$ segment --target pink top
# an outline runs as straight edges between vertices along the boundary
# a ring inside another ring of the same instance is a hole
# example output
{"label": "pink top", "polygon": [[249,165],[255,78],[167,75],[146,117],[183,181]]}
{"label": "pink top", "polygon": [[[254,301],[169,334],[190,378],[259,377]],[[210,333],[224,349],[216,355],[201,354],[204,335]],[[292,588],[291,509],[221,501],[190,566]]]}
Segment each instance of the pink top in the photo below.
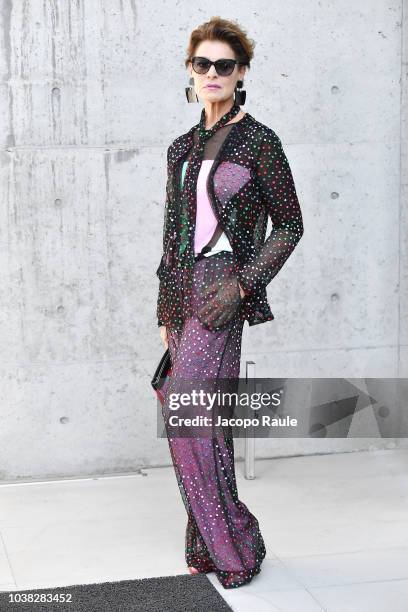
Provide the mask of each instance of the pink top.
{"label": "pink top", "polygon": [[196,222],[194,246],[194,250],[197,255],[202,249],[209,241],[213,235],[217,225],[217,221],[207,194],[206,181],[214,160],[202,160],[202,164],[200,170],[197,182],[197,201]]}
{"label": "pink top", "polygon": [[[214,160],[212,159],[203,159],[197,181],[197,197],[196,220],[194,243],[194,253],[197,255],[202,249],[209,242],[213,235],[217,226],[217,219],[213,211],[212,206],[207,193],[207,179]],[[233,251],[225,232],[222,232],[216,244],[211,251],[204,255],[209,256],[221,250]],[[181,184],[183,184],[184,176],[189,162],[185,160],[182,171]]]}

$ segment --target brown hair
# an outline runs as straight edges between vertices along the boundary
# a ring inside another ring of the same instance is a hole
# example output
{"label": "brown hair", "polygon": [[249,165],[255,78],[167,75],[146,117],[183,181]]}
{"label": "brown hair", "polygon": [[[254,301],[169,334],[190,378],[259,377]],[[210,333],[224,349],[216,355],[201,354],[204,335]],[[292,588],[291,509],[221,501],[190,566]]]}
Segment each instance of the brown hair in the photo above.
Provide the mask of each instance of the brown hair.
{"label": "brown hair", "polygon": [[206,40],[218,40],[226,43],[231,47],[234,52],[236,60],[244,64],[249,68],[251,59],[252,61],[255,42],[247,37],[246,31],[241,28],[236,21],[223,19],[218,16],[213,16],[209,21],[202,24],[191,32],[189,42],[187,49],[187,57],[185,60],[185,65],[186,69],[194,54],[195,50],[200,43]]}

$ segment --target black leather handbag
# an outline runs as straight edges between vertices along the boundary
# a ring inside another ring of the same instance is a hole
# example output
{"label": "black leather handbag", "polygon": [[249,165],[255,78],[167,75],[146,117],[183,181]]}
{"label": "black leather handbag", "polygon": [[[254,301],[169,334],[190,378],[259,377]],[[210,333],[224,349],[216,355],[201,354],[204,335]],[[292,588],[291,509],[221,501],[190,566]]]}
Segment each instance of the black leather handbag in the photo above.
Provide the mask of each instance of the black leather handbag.
{"label": "black leather handbag", "polygon": [[168,347],[162,356],[151,381],[151,384],[161,404],[163,404],[164,400],[164,394],[162,389],[167,377],[171,376],[171,357]]}

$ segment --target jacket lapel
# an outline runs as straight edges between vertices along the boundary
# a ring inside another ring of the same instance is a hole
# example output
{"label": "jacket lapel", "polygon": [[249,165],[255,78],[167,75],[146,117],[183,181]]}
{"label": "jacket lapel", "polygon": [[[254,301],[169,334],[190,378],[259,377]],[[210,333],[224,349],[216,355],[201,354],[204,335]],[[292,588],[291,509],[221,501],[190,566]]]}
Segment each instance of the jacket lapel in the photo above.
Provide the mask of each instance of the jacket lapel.
{"label": "jacket lapel", "polygon": [[169,157],[173,166],[174,167],[182,157],[184,157],[187,152],[193,144],[193,133],[196,127],[197,126],[193,126],[188,132],[181,136],[177,138],[175,142],[174,141],[170,148],[170,153]]}

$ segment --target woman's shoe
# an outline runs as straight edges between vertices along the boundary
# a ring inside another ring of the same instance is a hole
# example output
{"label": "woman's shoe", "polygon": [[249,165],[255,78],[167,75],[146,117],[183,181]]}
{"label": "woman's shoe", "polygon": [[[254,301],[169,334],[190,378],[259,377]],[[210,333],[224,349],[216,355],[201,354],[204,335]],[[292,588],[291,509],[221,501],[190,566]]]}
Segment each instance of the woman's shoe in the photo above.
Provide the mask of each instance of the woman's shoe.
{"label": "woman's shoe", "polygon": [[197,568],[192,567],[188,567],[189,572],[193,575],[201,573],[196,569]]}

